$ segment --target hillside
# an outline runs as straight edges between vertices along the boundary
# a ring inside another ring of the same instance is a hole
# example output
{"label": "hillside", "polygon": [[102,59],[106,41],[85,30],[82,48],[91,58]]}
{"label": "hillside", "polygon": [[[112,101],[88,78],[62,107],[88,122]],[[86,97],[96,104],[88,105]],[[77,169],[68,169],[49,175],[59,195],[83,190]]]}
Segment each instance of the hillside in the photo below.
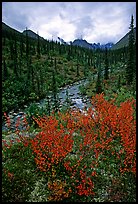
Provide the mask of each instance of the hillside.
{"label": "hillside", "polygon": [[12,28],[3,22],[2,23],[2,31],[6,31],[12,33],[14,32],[15,33],[18,35],[22,34],[21,33],[13,28]]}
{"label": "hillside", "polygon": [[[3,39],[4,37],[9,39],[14,37],[15,35],[18,41],[19,39],[20,41],[21,37],[24,43],[26,39],[26,30],[22,32],[20,32],[17,30],[9,26],[3,22],[2,23],[2,35]],[[32,31],[31,30],[27,30],[28,34],[28,38],[32,41],[36,40],[38,35]],[[43,38],[39,36],[40,37],[39,40],[43,40],[44,42],[44,38]]]}
{"label": "hillside", "polygon": [[[94,77],[98,72],[99,66],[104,74],[105,66],[105,58],[107,57],[104,49],[89,49],[82,46],[76,46],[71,43],[70,45],[53,41],[43,40],[36,34],[32,31],[28,32],[29,36],[19,32],[3,23],[2,24],[2,83],[3,87],[2,94],[3,112],[7,112],[13,109],[17,109],[25,104],[32,102],[38,101],[43,98],[48,96],[49,93],[52,92],[56,98],[56,94],[60,88],[73,83],[82,79],[89,78],[92,88],[82,91],[86,93],[91,97],[96,91],[97,82],[95,81]],[[124,65],[117,72],[123,74],[124,70],[124,66],[127,60],[127,51],[123,50],[119,52],[109,50],[108,56],[108,60],[110,65],[111,74],[115,73],[116,64],[121,63]],[[83,40],[79,41],[78,42],[83,43],[87,46],[87,41]],[[124,79],[124,85],[125,83],[125,75],[122,75]],[[118,77],[114,80],[118,80]],[[103,81],[103,75],[102,78]]]}
{"label": "hillside", "polygon": [[22,33],[18,31],[13,28],[12,28],[3,22],[2,23],[2,37],[9,37],[13,35],[15,35],[19,37],[22,36]]}
{"label": "hillside", "polygon": [[[27,32],[28,36],[33,38],[36,39],[38,38],[38,34],[37,34],[31,30],[24,30],[23,33],[23,35],[26,35]],[[39,36],[40,40],[44,40],[44,38]]]}
{"label": "hillside", "polygon": [[[129,46],[128,45],[129,39],[129,33],[131,32],[128,32],[125,36],[120,39],[115,45],[113,45],[111,49],[113,50],[118,49],[125,47]],[[134,35],[136,41],[136,26],[134,29]]]}
{"label": "hillside", "polygon": [[79,47],[68,45],[61,44],[57,42],[44,40],[39,40],[42,38],[34,38],[37,34],[30,37],[19,32],[11,28],[5,24],[3,24],[2,31],[2,75],[3,91],[2,95],[3,107],[3,112],[8,111],[12,109],[18,108],[24,104],[39,100],[47,96],[49,92],[57,92],[61,86],[63,87],[84,78],[88,75],[94,71],[94,63],[92,59],[92,52],[86,49]]}

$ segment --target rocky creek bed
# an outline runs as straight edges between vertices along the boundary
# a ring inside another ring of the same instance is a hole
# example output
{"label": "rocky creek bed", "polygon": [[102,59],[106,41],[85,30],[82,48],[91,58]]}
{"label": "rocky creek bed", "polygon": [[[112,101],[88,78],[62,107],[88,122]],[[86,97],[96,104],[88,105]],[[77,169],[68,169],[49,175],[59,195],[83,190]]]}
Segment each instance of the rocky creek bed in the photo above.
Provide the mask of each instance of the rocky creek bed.
{"label": "rocky creek bed", "polygon": [[[57,95],[59,102],[59,109],[63,107],[64,106],[70,105],[70,108],[75,109],[79,109],[81,112],[84,108],[84,107],[88,108],[90,105],[91,104],[89,99],[85,96],[82,96],[80,92],[79,87],[88,83],[88,80],[81,80],[79,81],[60,89]],[[10,119],[10,123],[11,123],[10,127],[10,131],[14,131],[16,128],[16,124],[19,118],[21,122],[22,121],[20,124],[19,129],[25,129],[26,127],[23,122],[23,121],[26,116],[26,109],[30,106],[24,105],[24,109],[20,110],[16,111],[18,112],[10,111],[8,115],[8,116]],[[45,105],[47,102],[47,98],[45,98],[36,103],[35,104],[40,108],[45,107]],[[8,125],[4,122],[2,125],[2,131],[4,132],[8,132],[9,130],[9,129]],[[49,101],[51,102],[53,97],[51,93],[49,96]],[[67,103],[67,98],[69,101],[69,103]]]}

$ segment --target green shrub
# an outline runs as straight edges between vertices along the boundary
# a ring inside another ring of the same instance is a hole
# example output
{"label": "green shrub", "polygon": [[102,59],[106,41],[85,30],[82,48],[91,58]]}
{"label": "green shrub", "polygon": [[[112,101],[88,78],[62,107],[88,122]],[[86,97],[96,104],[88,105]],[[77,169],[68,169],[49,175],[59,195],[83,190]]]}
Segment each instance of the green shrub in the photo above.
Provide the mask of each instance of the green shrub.
{"label": "green shrub", "polygon": [[36,171],[36,167],[33,155],[30,147],[28,146],[29,147],[24,146],[22,142],[18,142],[14,144],[5,149],[3,145],[3,152],[2,170],[3,168],[2,175],[2,201],[5,202],[24,202],[27,197],[28,199],[29,194],[33,191],[36,180],[38,180],[38,176]]}
{"label": "green shrub", "polygon": [[131,91],[130,92],[127,88],[121,87],[119,92],[119,90],[117,90],[116,104],[118,105],[122,102],[126,101],[126,100],[134,98],[134,97]]}
{"label": "green shrub", "polygon": [[34,120],[33,117],[37,117],[36,118],[39,116],[43,116],[48,114],[48,105],[40,107],[35,103],[32,103],[28,108],[27,107],[25,111],[27,115],[27,122],[31,125],[35,125],[33,126],[37,127],[37,125]]}

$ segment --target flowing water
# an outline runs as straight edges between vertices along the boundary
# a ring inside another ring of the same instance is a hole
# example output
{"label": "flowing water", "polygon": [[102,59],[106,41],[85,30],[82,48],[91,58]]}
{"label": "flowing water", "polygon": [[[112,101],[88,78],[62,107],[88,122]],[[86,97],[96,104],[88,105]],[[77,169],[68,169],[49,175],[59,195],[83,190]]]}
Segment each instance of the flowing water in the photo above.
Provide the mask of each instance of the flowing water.
{"label": "flowing water", "polygon": [[[73,84],[69,86],[69,85],[59,90],[57,96],[59,100],[59,104],[61,109],[63,106],[67,106],[70,105],[70,109],[71,108],[75,109],[76,108],[80,110],[80,111],[84,109],[84,107],[88,108],[91,104],[90,105],[90,101],[86,96],[82,96],[80,93],[79,87],[82,85],[86,85],[88,82],[88,80],[81,80],[81,81],[73,83]],[[13,112],[13,111],[8,114],[9,118],[10,117],[12,125],[12,129],[15,129],[15,125],[17,121],[18,118],[22,119],[25,117],[25,113],[24,109],[21,113],[21,111],[17,113]],[[47,99],[42,99],[39,103],[35,103],[40,107],[44,107],[47,102]],[[7,126],[4,123],[2,126],[2,130],[8,130]],[[51,101],[52,95],[52,94],[49,97]],[[67,98],[69,102],[68,104],[67,102]]]}

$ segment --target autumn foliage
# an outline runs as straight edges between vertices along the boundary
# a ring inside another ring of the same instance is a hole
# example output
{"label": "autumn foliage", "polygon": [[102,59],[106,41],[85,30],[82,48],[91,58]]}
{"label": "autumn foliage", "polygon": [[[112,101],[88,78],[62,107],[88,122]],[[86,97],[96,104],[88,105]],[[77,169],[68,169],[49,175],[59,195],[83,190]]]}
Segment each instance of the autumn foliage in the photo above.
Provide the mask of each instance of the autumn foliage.
{"label": "autumn foliage", "polygon": [[41,130],[36,136],[27,143],[31,145],[37,166],[40,171],[45,172],[48,177],[48,188],[51,193],[49,197],[49,201],[57,201],[67,199],[72,195],[85,196],[95,196],[95,183],[99,173],[98,168],[100,169],[100,163],[110,164],[111,157],[117,166],[120,176],[126,172],[131,172],[136,174],[136,121],[134,116],[135,114],[135,100],[123,102],[119,107],[115,105],[115,100],[106,101],[103,94],[99,94],[92,98],[92,107],[84,112],[76,111],[70,111],[63,114],[59,112],[57,116],[49,116],[34,118],[34,119],[39,126]]}

